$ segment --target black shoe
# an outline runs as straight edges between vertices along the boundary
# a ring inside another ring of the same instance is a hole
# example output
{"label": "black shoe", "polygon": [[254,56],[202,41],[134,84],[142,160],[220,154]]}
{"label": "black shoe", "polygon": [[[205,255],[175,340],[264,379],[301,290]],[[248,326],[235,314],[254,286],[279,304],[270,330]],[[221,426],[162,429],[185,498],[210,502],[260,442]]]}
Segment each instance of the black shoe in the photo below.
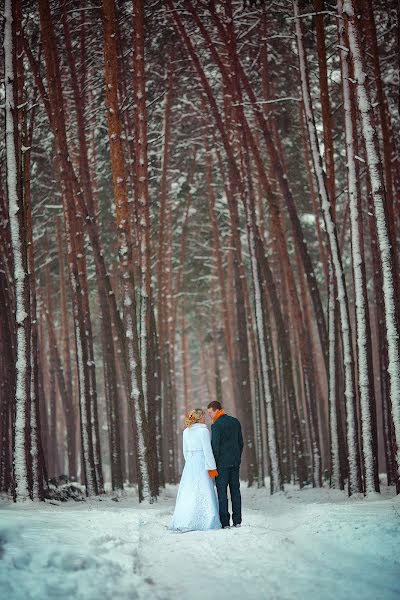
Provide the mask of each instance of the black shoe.
{"label": "black shoe", "polygon": [[240,523],[238,524],[234,524],[233,526],[237,528],[242,526],[241,525]]}
{"label": "black shoe", "polygon": [[222,526],[223,529],[229,529],[230,527],[230,525],[225,525],[227,526]]}

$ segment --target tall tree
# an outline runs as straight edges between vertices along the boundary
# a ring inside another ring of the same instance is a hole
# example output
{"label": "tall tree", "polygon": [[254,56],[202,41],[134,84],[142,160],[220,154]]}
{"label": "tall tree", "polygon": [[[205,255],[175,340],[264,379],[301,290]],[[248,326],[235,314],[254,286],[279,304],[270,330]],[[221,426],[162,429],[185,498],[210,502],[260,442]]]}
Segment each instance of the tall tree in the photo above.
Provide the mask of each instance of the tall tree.
{"label": "tall tree", "polygon": [[15,20],[16,4],[6,0],[4,6],[4,17],[5,21],[4,32],[5,88],[6,148],[8,209],[12,244],[15,293],[15,316],[17,345],[16,366],[15,416],[13,450],[14,496],[15,500],[25,500],[29,498],[27,454],[29,450],[26,446],[27,413],[28,400],[30,393],[30,321],[29,298],[29,283],[27,267],[26,242],[24,238],[25,231],[21,179],[21,147],[18,130],[18,118],[16,98],[16,24]]}
{"label": "tall tree", "polygon": [[139,344],[137,330],[137,313],[133,273],[131,268],[132,250],[132,244],[130,224],[128,213],[128,203],[124,159],[121,135],[121,127],[119,105],[118,100],[116,26],[117,28],[114,0],[103,0],[104,52],[107,114],[111,164],[112,169],[115,207],[118,232],[118,254],[121,270],[123,290],[123,310],[129,373],[129,391],[135,423],[135,440],[138,465],[139,485],[139,499],[149,499],[155,491],[150,487],[149,470],[150,466],[149,461],[150,441],[148,437],[148,427],[143,395],[140,365]]}
{"label": "tall tree", "polygon": [[350,72],[344,34],[344,27],[340,22],[339,27],[339,43],[341,63],[343,99],[344,103],[345,135],[348,177],[348,190],[350,206],[351,241],[356,308],[356,327],[358,380],[361,416],[362,445],[364,460],[364,486],[366,494],[379,490],[379,480],[378,475],[375,409],[375,401],[372,365],[371,343],[366,276],[363,241],[363,227],[360,192],[357,182],[356,162],[354,120],[352,113],[352,100],[350,86]]}

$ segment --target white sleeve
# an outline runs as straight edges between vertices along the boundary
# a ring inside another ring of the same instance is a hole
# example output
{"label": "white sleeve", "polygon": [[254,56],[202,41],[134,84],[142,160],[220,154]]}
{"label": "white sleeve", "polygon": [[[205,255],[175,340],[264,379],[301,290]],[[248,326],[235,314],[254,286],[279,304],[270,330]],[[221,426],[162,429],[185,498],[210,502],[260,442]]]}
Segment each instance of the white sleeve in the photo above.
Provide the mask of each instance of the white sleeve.
{"label": "white sleeve", "polygon": [[212,450],[210,433],[207,428],[201,428],[201,438],[203,451],[205,459],[205,466],[206,470],[216,470],[216,465],[214,455]]}
{"label": "white sleeve", "polygon": [[183,455],[186,462],[187,456],[187,449],[188,451],[187,444],[187,438],[186,440],[187,429],[184,429],[183,434]]}

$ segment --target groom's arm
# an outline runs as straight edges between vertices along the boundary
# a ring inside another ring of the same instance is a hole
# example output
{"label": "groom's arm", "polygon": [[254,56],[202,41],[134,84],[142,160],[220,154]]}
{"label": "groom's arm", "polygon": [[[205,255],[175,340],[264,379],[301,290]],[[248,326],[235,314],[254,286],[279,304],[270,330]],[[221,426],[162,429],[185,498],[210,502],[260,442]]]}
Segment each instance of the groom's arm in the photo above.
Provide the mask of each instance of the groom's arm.
{"label": "groom's arm", "polygon": [[240,421],[239,424],[239,433],[238,438],[240,450],[240,454],[242,455],[243,449],[244,444],[243,439],[242,431]]}
{"label": "groom's arm", "polygon": [[220,432],[219,427],[215,424],[214,423],[211,427],[211,444],[214,456],[216,463],[218,463],[218,459],[220,450]]}

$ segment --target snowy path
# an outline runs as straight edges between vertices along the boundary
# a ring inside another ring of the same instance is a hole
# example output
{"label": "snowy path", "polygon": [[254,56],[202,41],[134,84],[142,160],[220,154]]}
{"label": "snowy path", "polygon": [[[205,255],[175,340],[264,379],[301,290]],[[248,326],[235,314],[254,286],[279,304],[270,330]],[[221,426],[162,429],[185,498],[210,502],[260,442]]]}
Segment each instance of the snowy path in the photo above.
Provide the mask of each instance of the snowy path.
{"label": "snowy path", "polygon": [[130,600],[141,599],[180,600],[232,600],[243,598],[251,600],[332,599],[394,600],[400,598],[400,505],[399,498],[387,497],[371,500],[347,500],[344,494],[327,490],[304,490],[268,498],[264,490],[244,490],[244,523],[241,529],[208,532],[172,533],[167,530],[176,490],[170,486],[156,505],[139,507],[130,495],[115,503],[110,498],[82,503],[28,506],[0,505],[0,596],[12,600],[44,600],[48,597],[72,600]]}

